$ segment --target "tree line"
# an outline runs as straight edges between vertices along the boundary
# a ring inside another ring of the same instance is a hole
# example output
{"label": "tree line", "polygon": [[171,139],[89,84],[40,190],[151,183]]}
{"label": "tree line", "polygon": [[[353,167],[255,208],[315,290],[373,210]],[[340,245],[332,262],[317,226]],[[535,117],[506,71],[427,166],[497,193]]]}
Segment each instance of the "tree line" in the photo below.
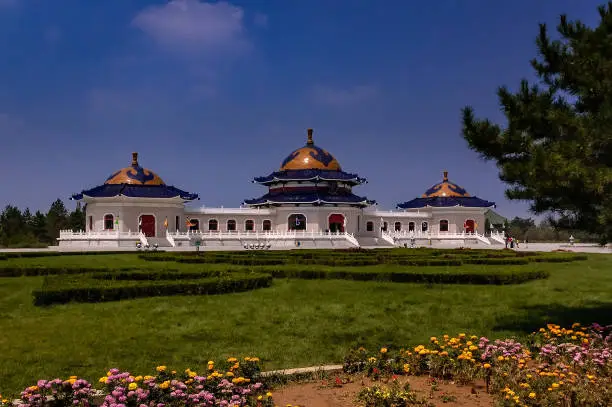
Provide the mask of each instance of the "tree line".
{"label": "tree line", "polygon": [[505,221],[502,229],[507,235],[524,242],[524,241],[535,242],[569,242],[570,236],[574,236],[575,242],[599,242],[599,235],[580,230],[571,230],[559,227],[557,224],[546,219],[543,220],[538,223],[532,218],[526,218],[514,217],[511,221]]}
{"label": "tree line", "polygon": [[74,211],[69,212],[61,200],[57,199],[51,205],[46,213],[37,210],[33,215],[28,207],[22,211],[18,207],[8,204],[0,214],[0,247],[18,247],[22,248],[33,247],[45,247],[49,245],[56,245],[60,230],[68,229],[75,230],[84,230],[85,224],[85,213],[79,203]]}

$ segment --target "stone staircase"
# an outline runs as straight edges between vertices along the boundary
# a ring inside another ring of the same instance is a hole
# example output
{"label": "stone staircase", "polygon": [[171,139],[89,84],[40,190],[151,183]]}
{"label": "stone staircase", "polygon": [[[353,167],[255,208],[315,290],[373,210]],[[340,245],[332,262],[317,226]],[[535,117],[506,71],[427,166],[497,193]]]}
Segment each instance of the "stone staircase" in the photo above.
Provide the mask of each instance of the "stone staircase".
{"label": "stone staircase", "polygon": [[150,247],[154,247],[155,244],[157,244],[159,248],[165,248],[172,247],[172,246],[168,240],[164,237],[147,237],[147,240],[150,246]]}
{"label": "stone staircase", "polygon": [[380,237],[356,237],[360,247],[394,247],[394,245],[390,243],[386,240]]}

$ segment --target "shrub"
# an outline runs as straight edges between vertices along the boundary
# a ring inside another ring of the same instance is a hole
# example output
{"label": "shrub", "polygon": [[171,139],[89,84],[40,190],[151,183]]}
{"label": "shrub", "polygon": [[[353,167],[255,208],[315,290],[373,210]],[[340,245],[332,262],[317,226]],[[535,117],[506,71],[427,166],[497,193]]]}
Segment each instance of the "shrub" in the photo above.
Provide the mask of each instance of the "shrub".
{"label": "shrub", "polygon": [[237,273],[227,276],[178,280],[158,280],[144,282],[140,280],[105,280],[93,278],[90,274],[76,278],[69,276],[52,276],[46,277],[42,289],[33,291],[34,305],[38,306],[73,302],[103,302],[145,297],[177,295],[194,295],[217,294],[245,291],[270,286],[272,279],[270,275],[264,274],[242,274]]}

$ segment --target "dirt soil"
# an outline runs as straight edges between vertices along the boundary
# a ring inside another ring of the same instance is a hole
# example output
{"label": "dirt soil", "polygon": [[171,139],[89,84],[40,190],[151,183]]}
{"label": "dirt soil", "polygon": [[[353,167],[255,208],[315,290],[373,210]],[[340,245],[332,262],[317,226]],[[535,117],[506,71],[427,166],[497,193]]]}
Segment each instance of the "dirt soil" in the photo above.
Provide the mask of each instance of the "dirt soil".
{"label": "dirt soil", "polygon": [[[366,377],[358,376],[352,376],[347,383],[334,387],[335,379],[322,380],[305,383],[293,383],[276,389],[273,396],[275,405],[282,406],[289,405],[303,407],[356,407],[361,405],[357,402],[357,395],[362,388],[375,384],[387,385],[385,378],[375,382]],[[420,399],[424,399],[430,402],[432,406],[457,407],[489,407],[494,405],[494,399],[491,395],[486,393],[484,382],[477,382],[471,385],[462,386],[451,382],[436,380],[436,385],[433,391],[430,379],[426,377],[401,376],[397,379],[401,386],[407,382]]]}

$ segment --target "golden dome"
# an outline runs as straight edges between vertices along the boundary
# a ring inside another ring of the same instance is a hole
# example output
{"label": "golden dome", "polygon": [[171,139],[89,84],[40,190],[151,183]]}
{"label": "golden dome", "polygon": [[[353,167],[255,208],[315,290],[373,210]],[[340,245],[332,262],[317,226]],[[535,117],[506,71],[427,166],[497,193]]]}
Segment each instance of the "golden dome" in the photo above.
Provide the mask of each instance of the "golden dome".
{"label": "golden dome", "polygon": [[132,155],[132,165],[117,171],[108,177],[104,184],[121,184],[144,185],[165,185],[164,181],[156,174],[150,170],[142,167],[138,164],[138,153],[134,152]]}
{"label": "golden dome", "polygon": [[308,128],[308,136],[306,145],[294,151],[285,158],[280,167],[280,171],[293,170],[309,170],[313,169],[337,171],[341,171],[340,165],[336,159],[330,153],[314,144],[313,139],[313,130]]}
{"label": "golden dome", "polygon": [[454,183],[450,182],[448,179],[448,171],[443,171],[443,181],[434,185],[425,192],[422,196],[422,198],[437,197],[470,197],[470,194],[463,188]]}

